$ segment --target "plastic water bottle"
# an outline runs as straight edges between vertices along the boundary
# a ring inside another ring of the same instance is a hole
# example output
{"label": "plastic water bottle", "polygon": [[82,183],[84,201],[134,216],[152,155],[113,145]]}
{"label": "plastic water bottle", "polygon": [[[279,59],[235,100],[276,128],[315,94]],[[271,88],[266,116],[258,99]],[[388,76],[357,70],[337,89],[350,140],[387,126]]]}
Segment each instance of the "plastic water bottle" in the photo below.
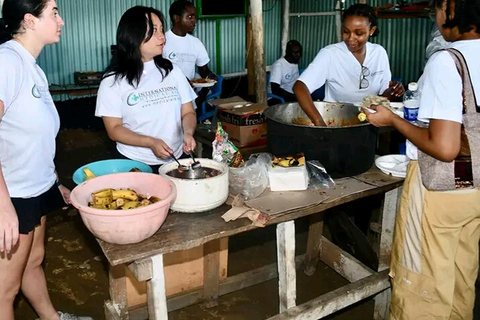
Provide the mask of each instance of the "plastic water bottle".
{"label": "plastic water bottle", "polygon": [[419,108],[419,97],[418,86],[416,82],[412,82],[408,84],[408,90],[405,92],[403,100],[404,108],[404,118],[408,121],[414,122],[417,121],[418,112]]}

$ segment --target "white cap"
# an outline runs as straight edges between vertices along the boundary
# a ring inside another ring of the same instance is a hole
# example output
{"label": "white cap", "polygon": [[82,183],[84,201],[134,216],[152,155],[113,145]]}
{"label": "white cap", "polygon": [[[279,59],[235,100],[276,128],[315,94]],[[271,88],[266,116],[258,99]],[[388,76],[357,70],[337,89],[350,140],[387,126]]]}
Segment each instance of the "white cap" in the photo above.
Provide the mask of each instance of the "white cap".
{"label": "white cap", "polygon": [[416,91],[418,88],[418,84],[415,82],[410,82],[408,85],[408,90],[412,91]]}

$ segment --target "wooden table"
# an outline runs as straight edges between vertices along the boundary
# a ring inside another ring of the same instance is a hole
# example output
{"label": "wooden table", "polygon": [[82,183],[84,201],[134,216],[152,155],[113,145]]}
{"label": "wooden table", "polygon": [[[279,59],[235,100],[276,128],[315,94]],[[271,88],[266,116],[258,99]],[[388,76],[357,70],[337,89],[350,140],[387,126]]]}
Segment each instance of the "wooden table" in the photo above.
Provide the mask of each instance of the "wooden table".
{"label": "wooden table", "polygon": [[[147,281],[148,307],[128,313],[124,278],[116,278],[114,274],[110,274],[110,300],[105,303],[106,319],[168,319],[168,312],[202,301],[211,306],[216,305],[219,296],[278,277],[279,281],[279,314],[269,319],[319,319],[366,298],[375,295],[375,319],[386,319],[388,315],[388,306],[390,298],[388,268],[393,234],[394,220],[403,180],[382,174],[376,167],[363,174],[336,180],[337,186],[332,189],[322,189],[321,194],[331,197],[321,203],[284,212],[267,221],[268,225],[275,224],[277,228],[277,254],[278,262],[219,281],[219,239],[237,234],[257,228],[247,219],[241,219],[225,223],[221,217],[230,207],[225,205],[207,212],[196,214],[171,213],[156,234],[141,243],[128,245],[114,245],[99,240],[100,246],[112,267],[126,263],[138,281]],[[379,234],[379,270],[372,270],[322,236],[324,211],[348,202],[378,194],[385,194],[381,210],[380,219],[375,228]],[[203,244],[208,247],[205,263],[205,283],[204,288],[181,295],[166,299],[163,263],[163,254],[193,248]],[[319,259],[352,283],[300,305],[296,307],[296,267],[301,264],[309,275],[313,274]],[[305,216],[310,216],[310,224],[306,255],[295,256],[295,235],[294,220]]]}

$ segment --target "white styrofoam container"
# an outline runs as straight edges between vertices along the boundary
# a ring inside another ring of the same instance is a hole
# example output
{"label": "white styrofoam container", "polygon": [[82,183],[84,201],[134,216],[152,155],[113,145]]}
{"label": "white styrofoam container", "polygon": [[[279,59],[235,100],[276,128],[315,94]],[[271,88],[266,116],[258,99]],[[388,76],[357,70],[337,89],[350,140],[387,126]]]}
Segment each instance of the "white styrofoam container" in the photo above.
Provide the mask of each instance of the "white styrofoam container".
{"label": "white styrofoam container", "polygon": [[307,170],[306,165],[295,167],[287,167],[287,168],[278,166],[270,167],[268,171],[270,187],[271,191],[290,191],[305,190],[308,188],[309,178]]}
{"label": "white styrofoam container", "polygon": [[[177,191],[176,200],[172,202],[171,209],[175,211],[184,212],[201,212],[215,208],[223,204],[228,197],[229,186],[228,175],[229,168],[224,164],[211,159],[199,158],[195,160],[200,162],[202,166],[219,170],[222,173],[217,176],[204,179],[182,179],[169,176],[166,173],[177,168],[179,165],[175,162],[171,162],[160,167],[159,173],[169,179],[175,184]],[[189,165],[193,162],[192,159],[179,159],[180,164]]]}

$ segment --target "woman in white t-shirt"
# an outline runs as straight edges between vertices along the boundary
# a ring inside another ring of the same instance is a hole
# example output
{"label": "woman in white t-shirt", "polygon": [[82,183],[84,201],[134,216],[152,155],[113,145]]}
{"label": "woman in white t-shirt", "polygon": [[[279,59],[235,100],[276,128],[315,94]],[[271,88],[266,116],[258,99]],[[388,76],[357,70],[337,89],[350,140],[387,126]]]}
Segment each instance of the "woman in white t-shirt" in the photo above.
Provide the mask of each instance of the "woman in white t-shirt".
{"label": "woman in white t-shirt", "polygon": [[153,8],[137,6],[126,11],[120,20],[117,31],[117,50],[107,70],[99,88],[95,115],[103,119],[109,137],[117,143],[117,149],[121,156],[147,163],[156,171],[160,165],[172,161],[172,154],[178,157],[195,149],[196,143],[193,137],[196,126],[196,115],[192,102],[197,97],[180,69],[161,56],[165,42],[163,13]]}
{"label": "woman in white t-shirt", "polygon": [[388,56],[384,48],[379,45],[368,42],[369,38],[378,34],[377,21],[374,9],[370,6],[365,4],[355,4],[346,9],[343,15],[343,41],[323,48],[308,67],[300,76],[294,86],[293,90],[301,107],[316,126],[326,126],[324,121],[314,105],[310,94],[325,84],[325,101],[334,102],[360,103],[366,95],[382,95],[391,99],[401,96],[405,92],[402,84],[398,82],[392,82]]}
{"label": "woman in white t-shirt", "polygon": [[48,82],[42,70],[35,61],[45,46],[60,41],[61,29],[64,23],[58,12],[56,0],[4,0],[0,22],[0,94],[0,298],[0,319],[14,320],[14,300],[20,288],[41,319],[52,319],[91,320],[91,317],[78,317],[56,311],[49,297],[45,276],[42,266],[45,251],[44,246],[46,219],[47,214],[64,206],[69,202],[70,192],[58,179],[55,169],[55,140],[60,124],[59,116],[49,91]]}
{"label": "woman in white t-shirt", "polygon": [[[472,319],[475,296],[475,281],[477,277],[480,230],[480,189],[474,187],[445,191],[431,191],[424,186],[427,177],[424,164],[421,172],[420,167],[427,158],[418,158],[416,149],[407,152],[412,156],[408,169],[396,222],[390,270],[392,285],[391,316],[396,319]],[[429,123],[428,128],[415,126],[381,106],[376,107],[376,113],[367,113],[368,120],[375,126],[393,126],[426,155],[452,165],[451,177],[459,175],[458,167],[453,162],[461,149],[461,128],[463,121],[463,83],[453,58],[448,51],[443,50],[433,54],[428,61],[419,83],[420,103],[418,118]],[[461,53],[468,68],[478,111],[480,99],[480,0],[435,0],[436,21],[444,40],[451,42],[447,47]],[[474,155],[480,153],[480,142],[469,136],[470,152]],[[473,175],[479,170],[473,161]],[[467,121],[474,119],[468,114]]]}

